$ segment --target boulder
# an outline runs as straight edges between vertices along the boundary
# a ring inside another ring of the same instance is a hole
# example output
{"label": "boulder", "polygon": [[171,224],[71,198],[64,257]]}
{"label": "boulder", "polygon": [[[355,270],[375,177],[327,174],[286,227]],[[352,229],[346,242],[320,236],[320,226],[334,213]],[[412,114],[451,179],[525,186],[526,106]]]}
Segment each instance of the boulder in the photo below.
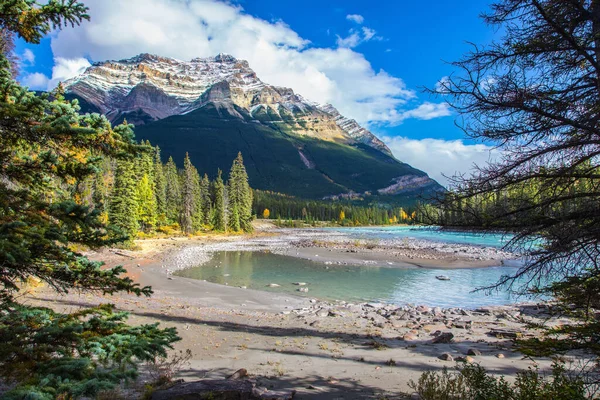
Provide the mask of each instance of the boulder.
{"label": "boulder", "polygon": [[439,335],[432,340],[433,345],[434,344],[444,344],[451,343],[453,340],[454,336],[452,333],[448,332],[444,332]]}
{"label": "boulder", "polygon": [[442,353],[438,358],[445,361],[454,361],[454,360],[453,356],[449,353]]}
{"label": "boulder", "polygon": [[236,372],[226,379],[231,380],[239,380],[248,376],[248,373],[246,369],[243,368],[236,371]]}

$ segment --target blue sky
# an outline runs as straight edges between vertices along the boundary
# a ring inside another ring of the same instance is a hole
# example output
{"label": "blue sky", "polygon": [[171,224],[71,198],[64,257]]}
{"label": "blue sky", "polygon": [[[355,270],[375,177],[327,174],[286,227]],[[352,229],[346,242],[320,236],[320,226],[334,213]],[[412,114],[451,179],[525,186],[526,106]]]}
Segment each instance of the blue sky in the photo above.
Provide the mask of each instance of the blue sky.
{"label": "blue sky", "polygon": [[478,15],[487,9],[487,1],[450,2],[442,0],[369,2],[354,0],[305,0],[301,3],[284,0],[248,0],[226,3],[215,0],[193,0],[189,2],[166,0],[131,0],[125,3],[114,0],[87,0],[93,21],[75,29],[68,29],[45,40],[38,47],[18,43],[17,53],[24,54],[26,47],[32,51],[23,62],[21,80],[33,88],[44,89],[83,70],[90,62],[130,57],[144,51],[183,59],[226,52],[240,58],[246,58],[265,82],[291,87],[311,100],[333,103],[342,113],[358,120],[387,142],[398,158],[424,170],[444,183],[441,173],[449,175],[467,170],[473,162],[482,163],[489,157],[490,147],[465,140],[463,132],[454,125],[455,117],[440,99],[430,98],[421,92],[422,87],[433,87],[443,77],[452,73],[454,68],[443,61],[456,60],[470,48],[467,42],[482,44],[489,43],[497,33],[482,22]]}

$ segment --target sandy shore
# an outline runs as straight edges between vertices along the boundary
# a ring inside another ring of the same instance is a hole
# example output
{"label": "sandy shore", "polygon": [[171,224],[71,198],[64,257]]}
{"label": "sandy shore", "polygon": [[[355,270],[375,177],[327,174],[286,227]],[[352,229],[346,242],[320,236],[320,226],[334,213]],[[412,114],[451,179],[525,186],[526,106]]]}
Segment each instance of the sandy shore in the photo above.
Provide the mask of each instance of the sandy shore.
{"label": "sandy shore", "polygon": [[[265,249],[299,257],[317,259],[325,263],[390,262],[390,267],[406,268],[435,267],[445,264],[451,267],[482,267],[499,264],[513,256],[480,248],[458,252],[453,247],[442,251],[432,246],[420,251],[412,244],[391,247],[390,243],[371,244],[351,242],[341,236],[315,237],[314,232],[281,230],[261,232],[253,237],[227,236],[212,236],[190,239],[159,239],[139,241],[140,249],[135,251],[106,250],[89,255],[94,259],[105,260],[109,266],[123,264],[132,278],[144,285],[151,285],[156,293],[149,299],[126,295],[109,297],[71,294],[59,297],[42,288],[29,301],[33,304],[50,304],[64,310],[113,301],[119,309],[130,311],[133,324],[157,322],[177,328],[182,339],[176,349],[191,349],[193,356],[190,366],[178,374],[184,379],[223,378],[244,367],[260,386],[276,389],[296,390],[298,399],[402,398],[410,394],[409,381],[416,380],[424,370],[455,366],[455,362],[439,359],[469,357],[495,373],[510,375],[534,365],[547,368],[550,360],[525,358],[514,350],[510,336],[536,333],[525,329],[525,323],[544,319],[547,310],[545,305],[522,305],[471,310],[430,308],[425,306],[398,306],[379,304],[328,303],[317,300],[225,286],[172,276],[172,271],[202,262],[214,251],[236,249]],[[449,342],[435,343],[438,337],[454,336]]]}

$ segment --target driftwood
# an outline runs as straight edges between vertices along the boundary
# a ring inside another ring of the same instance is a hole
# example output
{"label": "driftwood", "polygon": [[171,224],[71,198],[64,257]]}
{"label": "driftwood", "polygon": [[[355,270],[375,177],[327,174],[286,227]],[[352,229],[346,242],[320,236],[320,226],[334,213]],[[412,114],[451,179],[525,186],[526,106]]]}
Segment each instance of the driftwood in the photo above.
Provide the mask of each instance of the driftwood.
{"label": "driftwood", "polygon": [[155,391],[152,395],[151,400],[256,400],[292,400],[294,393],[270,391],[262,388],[256,388],[252,382],[245,380],[229,379],[227,380],[204,380],[192,382],[181,383],[168,388]]}
{"label": "driftwood", "polygon": [[514,329],[492,328],[488,333],[488,335],[493,336],[499,338],[520,338],[524,336],[524,332]]}
{"label": "driftwood", "polygon": [[110,250],[115,254],[124,257],[132,259],[135,259],[135,257],[121,252],[114,250]]}

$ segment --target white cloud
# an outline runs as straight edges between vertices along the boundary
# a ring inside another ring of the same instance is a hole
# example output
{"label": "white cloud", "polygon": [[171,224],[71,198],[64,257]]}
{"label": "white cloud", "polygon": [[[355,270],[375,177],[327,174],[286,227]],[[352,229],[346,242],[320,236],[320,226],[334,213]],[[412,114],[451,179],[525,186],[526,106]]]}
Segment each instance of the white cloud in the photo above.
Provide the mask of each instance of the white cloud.
{"label": "white cloud", "polygon": [[353,48],[357,46],[364,41],[363,40],[363,39],[359,33],[351,30],[350,35],[344,38],[343,38],[338,35],[337,38],[336,43],[338,47],[347,48]]}
{"label": "white cloud", "polygon": [[55,57],[55,64],[52,71],[52,77],[48,83],[48,90],[54,89],[58,84],[74,76],[76,76],[84,72],[87,68],[91,66],[90,62],[84,58],[80,58],[68,59],[60,57]]}
{"label": "white cloud", "polygon": [[446,103],[435,103],[425,102],[416,108],[411,110],[405,111],[402,115],[402,119],[413,118],[424,120],[428,120],[441,117],[449,116],[451,115],[450,106]]}
{"label": "white cloud", "polygon": [[[410,111],[408,102],[416,102],[416,94],[399,78],[390,75],[383,70],[375,71],[363,54],[351,50],[354,38],[348,39],[348,45],[332,48],[313,47],[282,21],[270,22],[246,14],[241,7],[215,0],[129,0],[125,2],[118,0],[86,0],[92,20],[78,27],[65,29],[52,36],[52,49],[57,60],[62,59],[61,68],[54,73],[49,85],[55,84],[58,80],[72,77],[87,65],[86,59],[97,61],[128,58],[141,53],[150,53],[187,60],[197,57],[210,57],[222,52],[247,60],[262,80],[274,85],[290,87],[310,100],[334,105],[344,114],[362,123],[386,123],[419,116]],[[362,30],[356,30],[360,42],[370,35],[373,40],[376,34]]]}
{"label": "white cloud", "polygon": [[470,172],[474,165],[484,166],[488,162],[496,160],[500,157],[500,151],[490,146],[482,144],[466,144],[461,140],[448,141],[437,139],[426,139],[418,140],[401,137],[382,137],[384,141],[398,159],[426,172],[434,179],[444,186],[448,185],[448,179],[442,175],[451,177],[457,174]]}
{"label": "white cloud", "polygon": [[338,47],[347,48],[352,48],[356,47],[361,44],[373,40],[383,40],[382,36],[376,36],[376,31],[368,27],[364,26],[359,30],[353,29],[349,29],[349,36],[345,37],[337,36],[336,43]]}
{"label": "white cloud", "polygon": [[33,65],[35,62],[35,56],[31,49],[25,49],[21,57],[22,59],[31,65]]}
{"label": "white cloud", "polygon": [[68,59],[60,57],[55,57],[54,61],[55,63],[52,70],[52,76],[51,78],[41,73],[34,73],[26,75],[22,80],[23,84],[31,89],[40,90],[52,90],[61,82],[78,75],[84,72],[91,64],[86,58],[80,58]]}
{"label": "white cloud", "polygon": [[347,21],[348,20],[354,22],[358,24],[363,24],[364,22],[364,18],[362,15],[356,14],[350,14],[346,16]]}
{"label": "white cloud", "polygon": [[367,27],[362,27],[362,29],[364,36],[364,40],[367,41],[368,41],[374,38],[376,34],[376,31]]}
{"label": "white cloud", "polygon": [[25,76],[22,80],[22,84],[27,87],[33,90],[47,90],[49,81],[49,78],[45,75],[41,73],[33,73]]}

